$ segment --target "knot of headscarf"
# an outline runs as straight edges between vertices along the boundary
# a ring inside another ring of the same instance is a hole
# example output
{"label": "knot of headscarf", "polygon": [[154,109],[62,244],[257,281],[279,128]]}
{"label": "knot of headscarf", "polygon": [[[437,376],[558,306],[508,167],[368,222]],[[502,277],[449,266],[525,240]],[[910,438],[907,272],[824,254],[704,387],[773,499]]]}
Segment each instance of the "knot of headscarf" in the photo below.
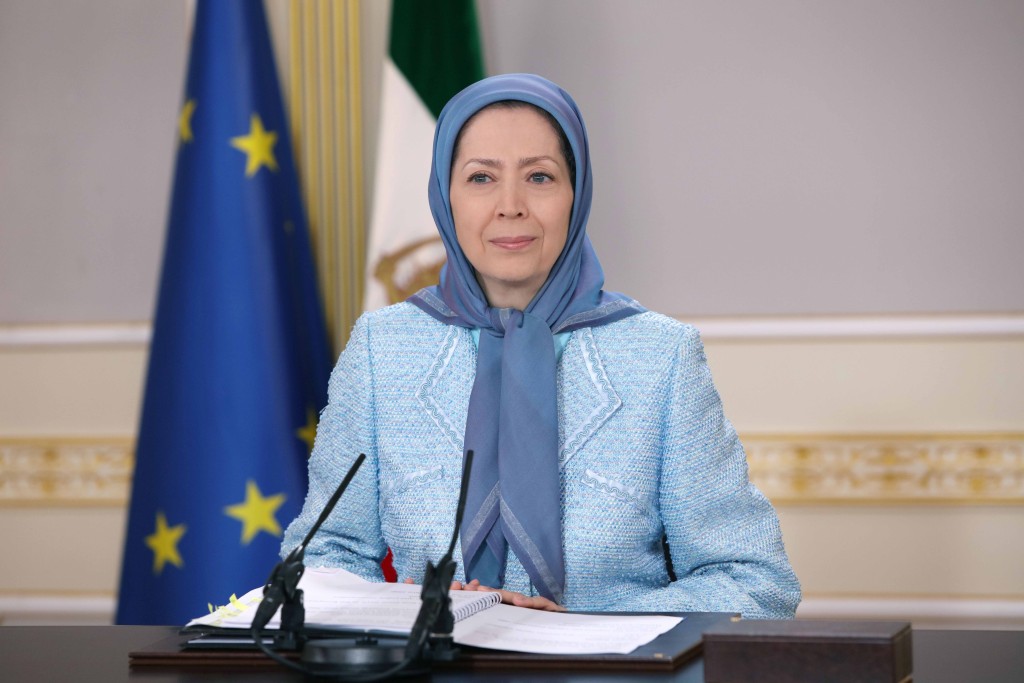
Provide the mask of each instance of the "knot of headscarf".
{"label": "knot of headscarf", "polygon": [[[487,78],[466,88],[450,100],[438,117],[428,192],[431,209],[448,257],[437,285],[420,291],[408,300],[436,319],[448,324],[480,330],[475,380],[470,397],[465,434],[465,449],[475,451],[461,539],[466,580],[479,579],[484,586],[501,587],[504,581],[506,550],[512,548],[540,595],[561,603],[565,586],[563,550],[555,352],[553,334],[607,324],[644,311],[638,303],[622,294],[603,292],[603,272],[585,230],[592,200],[592,181],[586,130],[577,106],[568,93],[550,81],[532,74],[511,74]],[[493,103],[507,100],[524,101],[551,113],[567,137],[575,158],[576,180],[566,243],[546,280],[525,310],[491,308],[457,240],[449,197],[452,156],[459,131],[476,112]]]}

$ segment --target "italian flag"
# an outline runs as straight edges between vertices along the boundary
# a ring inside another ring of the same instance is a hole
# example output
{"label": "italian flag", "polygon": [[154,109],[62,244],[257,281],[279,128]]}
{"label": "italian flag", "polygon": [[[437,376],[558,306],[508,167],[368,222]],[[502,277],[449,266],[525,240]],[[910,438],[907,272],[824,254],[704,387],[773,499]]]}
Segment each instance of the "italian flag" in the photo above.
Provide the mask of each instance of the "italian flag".
{"label": "italian flag", "polygon": [[426,190],[430,168],[434,127],[437,117],[447,100],[463,88],[484,77],[474,0],[393,0],[388,58],[383,69],[381,125],[367,259],[366,311],[401,301],[423,287],[435,284],[445,255],[429,209]]}

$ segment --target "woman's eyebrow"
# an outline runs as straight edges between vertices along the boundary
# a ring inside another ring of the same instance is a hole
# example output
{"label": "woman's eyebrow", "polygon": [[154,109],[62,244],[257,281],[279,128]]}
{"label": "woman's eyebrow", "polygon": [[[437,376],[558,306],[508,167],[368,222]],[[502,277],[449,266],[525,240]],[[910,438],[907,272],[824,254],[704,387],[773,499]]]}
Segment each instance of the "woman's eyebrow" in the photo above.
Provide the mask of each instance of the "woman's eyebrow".
{"label": "woman's eyebrow", "polygon": [[540,155],[536,156],[521,158],[518,163],[520,168],[527,166],[532,165],[541,161],[549,161],[557,164],[556,160],[550,156],[546,155]]}
{"label": "woman's eyebrow", "polygon": [[[501,160],[488,158],[470,158],[461,166],[464,168],[472,164],[476,164],[491,168],[501,168],[505,165]],[[521,158],[518,162],[518,167],[523,167],[535,164],[541,161],[548,161],[557,164],[556,160],[552,157],[548,155],[539,155],[535,156]]]}
{"label": "woman's eyebrow", "polygon": [[500,168],[504,165],[500,160],[487,158],[470,158],[461,166],[464,168],[474,163],[482,166],[494,168]]}

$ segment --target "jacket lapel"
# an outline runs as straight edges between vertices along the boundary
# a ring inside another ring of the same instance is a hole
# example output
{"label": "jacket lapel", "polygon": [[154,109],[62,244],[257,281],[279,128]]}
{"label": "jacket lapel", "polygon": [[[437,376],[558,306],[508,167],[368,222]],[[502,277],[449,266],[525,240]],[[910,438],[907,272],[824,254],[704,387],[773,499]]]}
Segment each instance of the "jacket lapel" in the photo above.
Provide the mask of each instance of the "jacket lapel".
{"label": "jacket lapel", "polygon": [[608,378],[591,329],[583,328],[573,332],[558,368],[559,388],[558,402],[560,441],[560,466],[563,467],[610,418],[623,403]]}
{"label": "jacket lapel", "polygon": [[[463,453],[465,426],[468,404],[476,362],[476,354],[469,332],[456,326],[448,326],[436,356],[430,365],[426,377],[417,392],[417,400],[456,451]],[[459,377],[469,378],[458,382]]]}
{"label": "jacket lapel", "polygon": [[[558,367],[559,463],[562,468],[610,418],[623,403],[608,378],[591,329],[583,328],[573,332]],[[450,325],[417,393],[418,402],[454,449],[461,453],[464,448],[465,423],[476,362],[476,353],[469,331]]]}

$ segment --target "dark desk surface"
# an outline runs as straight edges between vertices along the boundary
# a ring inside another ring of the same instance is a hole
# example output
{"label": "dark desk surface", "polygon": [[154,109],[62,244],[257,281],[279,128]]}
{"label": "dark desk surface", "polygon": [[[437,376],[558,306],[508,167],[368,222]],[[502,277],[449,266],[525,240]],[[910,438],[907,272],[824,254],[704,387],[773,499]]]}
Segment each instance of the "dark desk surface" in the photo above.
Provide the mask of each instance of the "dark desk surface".
{"label": "dark desk surface", "polygon": [[[148,668],[128,669],[128,653],[162,640],[175,632],[173,627],[125,626],[0,626],[0,678],[6,681],[103,681],[148,681],[153,683],[207,681],[267,682],[272,681],[302,681],[302,676],[283,670],[273,669],[233,673],[223,670]],[[914,630],[913,635],[914,683],[1018,683],[1024,679],[1024,631],[966,631]],[[532,682],[619,681],[655,680],[679,683],[703,683],[703,668],[699,659],[672,674],[615,674],[558,672],[554,673],[525,672],[484,674],[477,672],[449,672],[434,674],[429,681],[464,681],[468,680],[499,681],[528,680]]]}

